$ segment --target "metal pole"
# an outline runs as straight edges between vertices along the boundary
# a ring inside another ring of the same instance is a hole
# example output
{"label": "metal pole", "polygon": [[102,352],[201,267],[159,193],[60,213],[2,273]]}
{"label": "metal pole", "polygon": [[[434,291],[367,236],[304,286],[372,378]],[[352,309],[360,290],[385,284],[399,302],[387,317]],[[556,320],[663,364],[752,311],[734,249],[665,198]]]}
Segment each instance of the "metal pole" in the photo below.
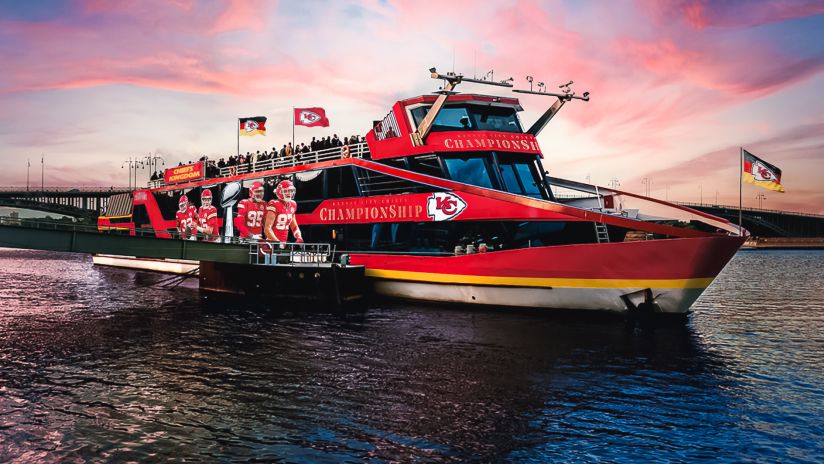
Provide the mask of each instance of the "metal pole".
{"label": "metal pole", "polygon": [[237,145],[237,155],[239,158],[239,143],[240,137],[239,139],[240,129],[240,118],[238,118],[238,122],[236,125]]}
{"label": "metal pole", "polygon": [[44,154],[41,153],[41,191],[45,190],[44,189]]}
{"label": "metal pole", "polygon": [[29,187],[30,183],[29,181],[30,177],[30,159],[27,159],[27,189],[25,190],[29,191]]}
{"label": "metal pole", "polygon": [[293,125],[292,129],[292,145],[293,155],[294,157],[295,143],[295,107],[293,107],[292,114]]}
{"label": "metal pole", "polygon": [[740,166],[738,175],[739,179],[739,235],[741,236],[743,235],[742,216],[742,186],[743,180],[742,182],[743,172],[743,147],[740,147]]}

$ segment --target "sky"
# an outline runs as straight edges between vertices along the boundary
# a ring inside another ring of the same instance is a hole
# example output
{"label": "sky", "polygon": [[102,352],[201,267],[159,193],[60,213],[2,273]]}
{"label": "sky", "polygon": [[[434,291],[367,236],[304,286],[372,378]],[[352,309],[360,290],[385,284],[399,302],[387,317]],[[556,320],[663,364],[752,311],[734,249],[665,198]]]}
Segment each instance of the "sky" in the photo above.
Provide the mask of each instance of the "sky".
{"label": "sky", "polygon": [[[644,194],[648,183],[651,196],[677,201],[738,204],[739,146],[783,169],[784,194],[744,184],[743,205],[755,207],[762,192],[764,208],[824,214],[824,1],[739,1],[462,1],[208,1],[176,0],[131,2],[94,0],[21,2],[0,1],[0,186],[25,186],[29,160],[32,185],[41,181],[41,155],[45,157],[44,181],[47,186],[103,186],[128,184],[127,160],[159,154],[169,166],[206,156],[217,158],[237,152],[237,117],[267,115],[267,137],[243,137],[241,152],[263,150],[292,141],[291,107],[323,106],[331,122],[330,128],[296,128],[296,141],[309,141],[313,136],[365,134],[373,120],[382,119],[396,100],[436,91],[440,82],[429,79],[428,68],[481,76],[493,69],[495,80],[513,77],[517,88],[527,88],[527,74],[553,88],[572,79],[576,92],[590,91],[591,101],[568,103],[539,137],[546,168],[555,176],[607,185],[618,182],[619,189]],[[552,101],[541,96],[521,96],[523,125],[533,123]],[[496,88],[462,83],[457,90],[467,92],[501,92]],[[151,172],[142,169],[137,175],[143,183]]]}

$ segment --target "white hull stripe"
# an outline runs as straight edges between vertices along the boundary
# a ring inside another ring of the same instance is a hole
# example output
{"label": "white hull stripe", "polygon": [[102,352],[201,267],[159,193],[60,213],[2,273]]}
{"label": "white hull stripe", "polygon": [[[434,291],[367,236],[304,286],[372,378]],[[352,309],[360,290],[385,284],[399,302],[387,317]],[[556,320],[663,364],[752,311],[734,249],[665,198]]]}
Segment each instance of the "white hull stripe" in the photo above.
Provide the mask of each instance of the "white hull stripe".
{"label": "white hull stripe", "polygon": [[[623,312],[628,309],[621,296],[639,290],[635,288],[522,288],[426,283],[403,281],[375,280],[373,286],[376,293],[396,298],[435,302],[489,305],[528,308],[588,310],[600,310]],[[686,313],[691,305],[702,293],[704,289],[693,289],[651,288],[656,303],[664,313]]]}

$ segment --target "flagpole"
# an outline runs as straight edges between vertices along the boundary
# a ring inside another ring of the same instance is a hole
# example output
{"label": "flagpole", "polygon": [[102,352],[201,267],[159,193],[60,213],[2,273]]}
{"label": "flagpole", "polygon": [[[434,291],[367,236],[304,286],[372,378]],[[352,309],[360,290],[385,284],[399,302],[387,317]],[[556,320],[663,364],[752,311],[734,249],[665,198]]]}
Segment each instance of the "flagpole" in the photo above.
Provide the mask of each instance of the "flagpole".
{"label": "flagpole", "polygon": [[292,116],[293,116],[292,139],[292,147],[293,153],[294,155],[295,145],[295,107],[293,107]]}
{"label": "flagpole", "polygon": [[45,190],[44,189],[44,154],[41,153],[41,191]]}
{"label": "flagpole", "polygon": [[29,181],[30,177],[30,168],[31,164],[30,163],[30,159],[28,159],[27,162],[27,189],[25,190],[29,191],[29,187],[30,183]]}
{"label": "flagpole", "polygon": [[740,147],[740,165],[738,174],[739,180],[739,235],[743,237],[742,214],[742,188],[743,180],[742,182],[743,172],[743,147]]}
{"label": "flagpole", "polygon": [[240,128],[240,118],[238,118],[238,122],[236,125],[237,145],[237,156],[239,157],[239,140]]}

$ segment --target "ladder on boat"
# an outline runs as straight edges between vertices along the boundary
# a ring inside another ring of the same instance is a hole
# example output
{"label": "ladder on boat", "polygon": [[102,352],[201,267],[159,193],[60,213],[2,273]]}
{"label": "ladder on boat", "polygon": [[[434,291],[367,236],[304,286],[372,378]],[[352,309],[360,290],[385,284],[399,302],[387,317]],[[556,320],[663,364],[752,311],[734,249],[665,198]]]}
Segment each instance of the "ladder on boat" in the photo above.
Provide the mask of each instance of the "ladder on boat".
{"label": "ladder on boat", "polygon": [[596,238],[598,243],[610,243],[608,231],[606,224],[598,222],[594,222],[594,226],[596,234]]}

